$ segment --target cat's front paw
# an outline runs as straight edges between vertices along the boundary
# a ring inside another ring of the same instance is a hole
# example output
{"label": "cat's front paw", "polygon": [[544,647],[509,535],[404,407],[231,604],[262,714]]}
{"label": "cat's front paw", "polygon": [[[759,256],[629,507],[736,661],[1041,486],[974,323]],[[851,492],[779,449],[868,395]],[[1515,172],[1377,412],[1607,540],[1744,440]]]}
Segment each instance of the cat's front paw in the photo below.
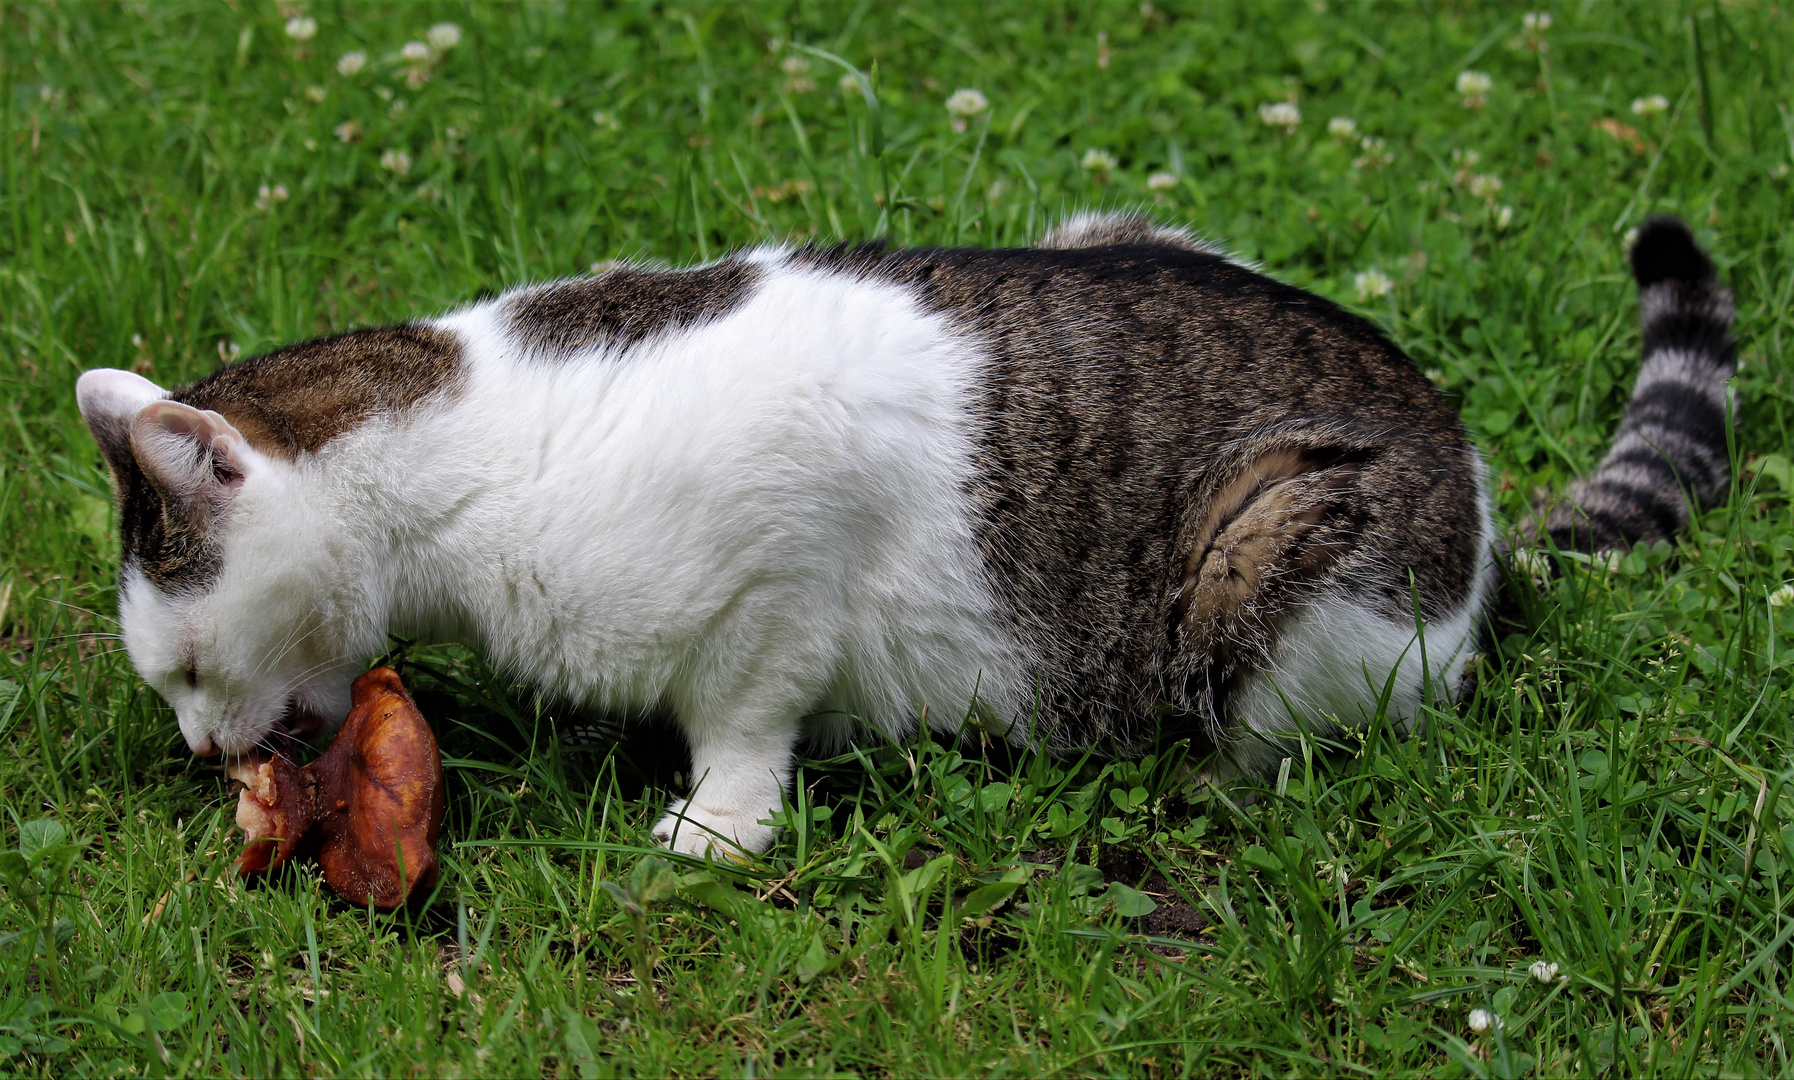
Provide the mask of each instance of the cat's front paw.
{"label": "cat's front paw", "polygon": [[653,829],[653,837],[672,851],[701,858],[726,859],[761,853],[769,848],[776,837],[777,828],[763,823],[758,819],[771,816],[770,812],[757,812],[732,809],[717,809],[682,801],[675,804]]}

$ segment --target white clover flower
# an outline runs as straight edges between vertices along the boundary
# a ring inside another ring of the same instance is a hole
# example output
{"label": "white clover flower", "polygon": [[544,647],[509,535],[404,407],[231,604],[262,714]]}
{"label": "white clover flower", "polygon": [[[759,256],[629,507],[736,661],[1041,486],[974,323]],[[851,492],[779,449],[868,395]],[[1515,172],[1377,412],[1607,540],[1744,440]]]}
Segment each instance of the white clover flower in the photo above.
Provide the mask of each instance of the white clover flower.
{"label": "white clover flower", "polygon": [[1287,132],[1294,129],[1300,122],[1300,113],[1297,106],[1290,102],[1261,103],[1258,110],[1262,122],[1268,126],[1282,129]]}
{"label": "white clover flower", "polygon": [[1552,23],[1552,16],[1547,12],[1528,12],[1523,14],[1521,35],[1517,42],[1510,42],[1509,48],[1517,46],[1542,54],[1548,51],[1549,45],[1545,35]]}
{"label": "white clover flower", "polygon": [[445,52],[457,46],[461,41],[462,33],[458,24],[443,22],[431,26],[425,36],[429,45],[438,52]]}
{"label": "white clover flower", "polygon": [[1160,192],[1170,190],[1177,185],[1179,178],[1175,173],[1167,171],[1158,171],[1147,176],[1146,185],[1150,191]]}
{"label": "white clover flower", "polygon": [[1551,984],[1557,978],[1559,967],[1558,963],[1540,960],[1535,962],[1528,968],[1530,976],[1542,984]]}
{"label": "white clover flower", "polygon": [[1091,147],[1082,157],[1081,164],[1084,169],[1094,172],[1109,172],[1117,167],[1117,159],[1107,151]]}
{"label": "white clover flower", "polygon": [[857,89],[858,84],[856,78],[853,73],[848,72],[842,74],[837,81],[838,85],[842,91],[850,93]]}
{"label": "white clover flower", "polygon": [[1357,134],[1357,125],[1351,117],[1338,116],[1330,119],[1327,126],[1328,133],[1333,137],[1349,140]]}
{"label": "white clover flower", "polygon": [[1514,206],[1504,204],[1495,210],[1494,223],[1496,228],[1503,231],[1511,225],[1515,211]]}
{"label": "white clover flower", "polygon": [[309,41],[317,35],[318,25],[315,19],[304,16],[296,16],[287,20],[284,27],[286,35],[296,41],[301,42]]}
{"label": "white clover flower", "polygon": [[780,67],[787,77],[784,88],[787,93],[806,93],[816,89],[816,82],[807,75],[811,67],[809,59],[800,54],[794,53],[785,57],[780,63]]}
{"label": "white clover flower", "polygon": [[341,142],[348,143],[358,142],[362,137],[362,129],[356,120],[349,120],[335,127],[332,132]]}
{"label": "white clover flower", "polygon": [[1768,598],[1770,605],[1775,608],[1783,608],[1794,604],[1794,585],[1785,584],[1771,593]]}
{"label": "white clover flower", "polygon": [[398,175],[407,175],[412,166],[412,160],[409,154],[402,150],[393,150],[389,149],[382,154],[379,162],[382,167]]}
{"label": "white clover flower", "polygon": [[1504,1025],[1500,1016],[1487,1009],[1478,1008],[1470,1010],[1467,1020],[1468,1025],[1472,1032],[1481,1035],[1493,1030],[1500,1030]]}
{"label": "white clover flower", "polygon": [[1376,269],[1372,269],[1355,274],[1354,287],[1361,302],[1382,298],[1393,290],[1393,282],[1387,275]]}
{"label": "white clover flower", "polygon": [[323,102],[328,96],[328,91],[324,86],[308,86],[303,95],[307,101],[313,104],[318,104]]}
{"label": "white clover flower", "polygon": [[1492,78],[1486,73],[1473,70],[1466,70],[1459,73],[1456,80],[1456,89],[1461,96],[1465,107],[1475,110],[1481,108],[1486,104],[1487,96],[1492,87]]}
{"label": "white clover flower", "polygon": [[1466,70],[1459,73],[1456,80],[1456,88],[1458,93],[1462,95],[1486,95],[1492,88],[1492,77],[1486,73],[1474,70]]}
{"label": "white clover flower", "polygon": [[1668,100],[1663,94],[1654,94],[1648,96],[1634,99],[1631,105],[1631,110],[1635,115],[1648,116],[1664,112],[1668,107]]}
{"label": "white clover flower", "polygon": [[1355,158],[1352,163],[1352,167],[1363,170],[1373,170],[1383,165],[1391,163],[1395,160],[1395,155],[1386,149],[1386,141],[1380,137],[1364,136],[1359,144],[1365,153]]}
{"label": "white clover flower", "polygon": [[960,88],[946,99],[945,107],[949,113],[962,118],[969,118],[984,112],[989,106],[989,101],[983,93],[974,88]]}
{"label": "white clover flower", "polygon": [[336,63],[336,70],[344,77],[351,77],[359,73],[365,66],[367,62],[367,55],[364,51],[356,50],[344,54]]}
{"label": "white clover flower", "polygon": [[259,187],[255,203],[256,209],[266,211],[273,203],[287,201],[291,194],[285,184],[276,184],[271,187],[267,184]]}
{"label": "white clover flower", "polygon": [[1523,548],[1513,552],[1510,558],[1511,568],[1521,576],[1537,581],[1542,581],[1550,576],[1550,568],[1545,554],[1535,549]]}
{"label": "white clover flower", "polygon": [[430,62],[434,58],[434,53],[430,46],[424,42],[418,41],[409,41],[400,48],[400,57],[405,61],[412,64],[421,64]]}
{"label": "white clover flower", "polygon": [[415,89],[429,82],[432,76],[429,67],[419,65],[407,68],[405,75],[405,80],[408,87]]}
{"label": "white clover flower", "polygon": [[620,127],[620,123],[614,115],[602,110],[594,111],[591,118],[595,126],[610,131],[617,131]]}
{"label": "white clover flower", "polygon": [[1498,176],[1491,174],[1479,174],[1471,177],[1467,185],[1468,189],[1473,196],[1487,200],[1493,199],[1496,194],[1503,189],[1503,182]]}

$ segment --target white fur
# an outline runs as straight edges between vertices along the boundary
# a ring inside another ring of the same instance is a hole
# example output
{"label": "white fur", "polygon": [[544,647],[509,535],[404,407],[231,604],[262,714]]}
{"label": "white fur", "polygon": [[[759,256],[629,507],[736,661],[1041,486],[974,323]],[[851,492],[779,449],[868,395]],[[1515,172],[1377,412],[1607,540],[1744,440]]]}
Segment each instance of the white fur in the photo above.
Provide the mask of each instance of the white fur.
{"label": "white fur", "polygon": [[349,707],[348,687],[366,657],[383,649],[386,636],[347,611],[340,598],[356,591],[340,530],[340,518],[302,468],[245,449],[245,478],[216,524],[220,546],[227,552],[218,581],[204,592],[168,594],[151,585],[138,567],[127,565],[121,584],[120,628],[136,670],[174,707],[183,735],[195,753],[239,754],[252,750],[295,705],[326,717],[344,717]]}
{"label": "white fur", "polygon": [[76,390],[77,403],[83,415],[89,417],[135,418],[144,407],[167,396],[167,392],[149,380],[133,372],[115,369],[95,369],[84,373],[77,379]]}

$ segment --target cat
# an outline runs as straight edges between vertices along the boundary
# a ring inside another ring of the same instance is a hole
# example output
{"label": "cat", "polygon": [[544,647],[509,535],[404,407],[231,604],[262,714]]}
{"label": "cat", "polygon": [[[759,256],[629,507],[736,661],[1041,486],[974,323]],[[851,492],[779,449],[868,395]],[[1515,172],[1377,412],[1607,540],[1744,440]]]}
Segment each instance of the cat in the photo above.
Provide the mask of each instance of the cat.
{"label": "cat", "polygon": [[[245,755],[276,740],[325,736],[347,711],[349,682],[393,634],[466,641],[547,694],[608,710],[672,715],[691,747],[691,789],[655,826],[661,843],[693,856],[765,850],[803,738],[833,746],[863,730],[975,729],[1058,752],[1136,753],[1168,733],[1193,735],[1219,749],[1215,776],[1272,769],[1302,731],[1334,735],[1383,711],[1398,730],[1460,693],[1498,582],[1501,549],[1481,458],[1446,397],[1370,322],[1138,215],[1074,216],[1029,249],[760,246],[690,270],[620,269],[518,289],[440,317],[312,340],[240,362],[172,391],[121,369],[85,372],[77,401],[115,480],[123,556],[118,593],[122,633],[136,671],[171,704],[193,753]],[[1630,253],[1644,314],[1644,362],[1613,451],[1534,527],[1558,547],[1590,551],[1672,536],[1727,487],[1731,300],[1685,226],[1667,217],[1644,225]]]}

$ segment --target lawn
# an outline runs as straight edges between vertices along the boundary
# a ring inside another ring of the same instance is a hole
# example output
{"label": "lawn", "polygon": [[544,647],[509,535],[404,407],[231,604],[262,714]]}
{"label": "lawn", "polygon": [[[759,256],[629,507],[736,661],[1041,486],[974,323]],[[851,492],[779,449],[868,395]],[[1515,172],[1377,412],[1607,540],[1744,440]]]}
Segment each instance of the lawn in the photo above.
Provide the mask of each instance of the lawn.
{"label": "lawn", "polygon": [[[16,1074],[1387,1074],[1786,1074],[1794,1031],[1794,717],[1788,684],[1794,635],[1788,340],[1794,329],[1794,34],[1787,6],[1761,0],[1555,4],[1546,25],[1516,6],[1350,2],[376,5],[4,1],[0,13],[0,746],[0,1069]],[[394,641],[397,662],[442,738],[450,790],[440,887],[420,908],[386,916],[342,904],[304,867],[250,887],[233,878],[232,784],[184,749],[170,711],[135,678],[112,633],[117,548],[104,466],[73,405],[73,379],[88,366],[131,367],[167,384],[325,330],[389,322],[620,258],[684,265],[774,238],[1015,245],[1079,207],[1142,207],[1376,319],[1461,406],[1488,457],[1508,519],[1600,456],[1637,365],[1636,298],[1623,266],[1626,233],[1658,211],[1686,217],[1738,295],[1740,354],[1735,490],[1684,539],[1514,589],[1530,620],[1481,660],[1477,695],[1404,742],[1380,726],[1342,746],[1314,745],[1259,789],[1201,789],[1176,744],[1138,762],[1065,761],[925,738],[804,763],[778,847],[752,864],[708,867],[653,856],[647,829],[683,781],[683,747],[664,731],[566,712],[453,647]]]}

